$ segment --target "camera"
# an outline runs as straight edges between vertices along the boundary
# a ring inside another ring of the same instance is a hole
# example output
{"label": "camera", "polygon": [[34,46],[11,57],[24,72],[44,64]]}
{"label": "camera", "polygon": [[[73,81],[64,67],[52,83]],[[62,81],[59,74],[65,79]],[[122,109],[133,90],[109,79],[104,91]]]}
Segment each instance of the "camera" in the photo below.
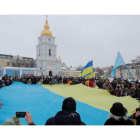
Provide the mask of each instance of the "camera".
{"label": "camera", "polygon": [[17,119],[18,118],[24,118],[26,114],[26,112],[16,112]]}

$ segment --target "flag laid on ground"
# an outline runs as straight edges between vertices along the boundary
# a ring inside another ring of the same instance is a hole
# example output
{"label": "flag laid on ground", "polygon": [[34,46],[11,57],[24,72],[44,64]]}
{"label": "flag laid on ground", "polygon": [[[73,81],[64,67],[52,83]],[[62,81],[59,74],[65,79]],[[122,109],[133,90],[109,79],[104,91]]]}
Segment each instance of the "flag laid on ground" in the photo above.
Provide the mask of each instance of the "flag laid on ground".
{"label": "flag laid on ground", "polygon": [[95,77],[95,69],[93,67],[93,72],[89,74],[84,78],[86,79],[90,79],[94,77]]}
{"label": "flag laid on ground", "polygon": [[122,65],[125,65],[125,63],[119,51],[118,50],[117,56],[114,67],[111,73],[111,78],[113,78],[116,71],[116,68]]}
{"label": "flag laid on ground", "polygon": [[89,62],[88,62],[85,67],[84,67],[79,75],[79,77],[86,76],[88,74],[92,73],[93,71],[93,60]]}

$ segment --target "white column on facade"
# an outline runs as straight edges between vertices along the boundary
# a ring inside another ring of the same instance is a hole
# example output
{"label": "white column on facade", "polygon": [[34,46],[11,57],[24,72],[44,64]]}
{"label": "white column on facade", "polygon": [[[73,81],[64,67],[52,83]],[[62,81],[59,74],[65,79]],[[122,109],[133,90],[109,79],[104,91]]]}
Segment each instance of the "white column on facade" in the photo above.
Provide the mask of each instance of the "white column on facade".
{"label": "white column on facade", "polygon": [[20,68],[20,76],[22,76],[22,68]]}
{"label": "white column on facade", "polygon": [[7,74],[6,73],[6,69],[4,67],[3,75]]}

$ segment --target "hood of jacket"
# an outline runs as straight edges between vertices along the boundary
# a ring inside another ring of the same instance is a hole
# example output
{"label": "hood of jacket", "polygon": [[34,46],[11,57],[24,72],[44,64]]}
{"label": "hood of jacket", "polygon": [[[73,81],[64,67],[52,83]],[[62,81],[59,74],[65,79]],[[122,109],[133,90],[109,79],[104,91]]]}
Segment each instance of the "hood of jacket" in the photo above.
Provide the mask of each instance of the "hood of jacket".
{"label": "hood of jacket", "polygon": [[55,116],[55,118],[57,125],[80,125],[81,123],[81,119],[79,114],[73,111],[59,111]]}

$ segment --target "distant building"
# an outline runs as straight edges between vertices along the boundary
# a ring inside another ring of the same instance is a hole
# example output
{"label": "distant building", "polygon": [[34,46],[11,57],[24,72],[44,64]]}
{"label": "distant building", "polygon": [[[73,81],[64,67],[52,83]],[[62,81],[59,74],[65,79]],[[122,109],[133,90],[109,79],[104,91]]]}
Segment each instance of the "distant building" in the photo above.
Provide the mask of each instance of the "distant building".
{"label": "distant building", "polygon": [[33,68],[34,66],[34,62],[33,58],[19,56],[18,54],[18,56],[12,55],[0,54],[0,68],[7,67],[24,67]]}
{"label": "distant building", "polygon": [[72,67],[67,67],[65,63],[62,63],[61,65],[61,69],[60,74],[62,77],[66,77],[64,76],[69,77],[79,77],[79,73],[82,71],[77,71],[76,68],[75,68],[71,66]]}
{"label": "distant building", "polygon": [[101,69],[105,72],[108,72],[110,69],[110,67],[105,67]]}
{"label": "distant building", "polygon": [[32,76],[34,75],[37,76],[41,74],[39,73],[40,71],[35,68],[29,68],[15,67],[4,67],[0,69],[0,76],[8,75],[9,76],[14,76],[12,77],[17,76]]}
{"label": "distant building", "polygon": [[[136,79],[140,79],[140,56],[137,56],[136,59],[135,59],[130,62],[126,63],[129,69],[130,73],[131,73],[133,78]],[[121,66],[116,69],[115,77],[119,78],[130,79],[131,79],[131,78],[125,66]]]}
{"label": "distant building", "polygon": [[38,38],[38,43],[36,47],[36,58],[34,61],[33,58],[18,56],[10,55],[0,54],[0,75],[4,75],[6,74],[10,76],[15,76],[15,75],[19,76],[24,75],[46,76],[53,76],[58,75],[70,77],[68,76],[77,77],[78,77],[81,71],[77,71],[76,68],[71,67],[67,67],[65,63],[62,63],[62,60],[60,56],[59,55],[58,59],[56,55],[57,45],[55,45],[55,37],[53,37],[52,33],[49,29],[48,20],[45,21],[44,29],[41,33],[41,34]]}

